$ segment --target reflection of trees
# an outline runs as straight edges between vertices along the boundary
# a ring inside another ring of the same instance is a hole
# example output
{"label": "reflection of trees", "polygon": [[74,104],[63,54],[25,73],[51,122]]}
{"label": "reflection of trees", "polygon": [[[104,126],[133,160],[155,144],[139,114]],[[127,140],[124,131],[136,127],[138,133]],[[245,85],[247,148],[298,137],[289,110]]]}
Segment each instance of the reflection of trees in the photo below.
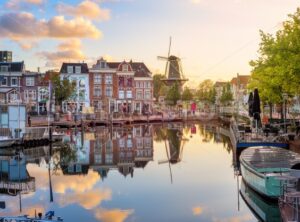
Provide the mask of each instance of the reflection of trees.
{"label": "reflection of trees", "polygon": [[61,144],[59,151],[55,152],[52,156],[53,165],[53,169],[54,173],[61,168],[59,167],[61,166],[67,166],[71,163],[73,163],[77,161],[77,154],[75,149],[73,149],[72,145],[68,143],[65,143]]}
{"label": "reflection of trees", "polygon": [[154,141],[158,142],[162,142],[167,139],[167,128],[165,127],[160,126],[156,126],[154,129],[154,135],[153,137]]}
{"label": "reflection of trees", "polygon": [[203,125],[205,126],[200,126],[199,129],[199,135],[203,138],[202,142],[209,142],[214,138],[214,134],[212,130],[208,130],[207,126],[208,127],[209,126]]}

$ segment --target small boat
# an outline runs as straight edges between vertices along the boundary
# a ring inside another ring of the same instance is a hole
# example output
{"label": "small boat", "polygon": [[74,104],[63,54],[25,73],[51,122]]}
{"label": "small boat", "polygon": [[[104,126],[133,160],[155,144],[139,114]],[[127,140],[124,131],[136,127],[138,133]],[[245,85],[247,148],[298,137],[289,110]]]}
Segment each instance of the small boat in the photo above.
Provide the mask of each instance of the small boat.
{"label": "small boat", "polygon": [[247,185],[259,193],[269,198],[278,199],[283,193],[283,184],[291,178],[297,178],[297,181],[300,177],[300,155],[294,152],[286,150],[281,148],[269,147],[253,147],[245,150],[241,153],[240,160],[241,173]]}
{"label": "small boat", "polygon": [[242,179],[241,184],[240,193],[242,198],[246,204],[252,212],[257,219],[258,221],[267,222],[281,222],[280,211],[277,202],[266,200],[268,199],[264,198],[248,186],[245,183]]}
{"label": "small boat", "polygon": [[39,215],[35,217],[29,217],[26,215],[22,216],[10,217],[0,217],[0,222],[6,222],[10,221],[19,222],[63,222],[63,219],[59,217],[55,217],[54,215],[54,211],[50,211],[46,213],[44,217],[43,217],[41,213],[37,214]]}
{"label": "small boat", "polygon": [[0,136],[0,148],[6,148],[11,146],[15,143],[15,139],[12,138],[7,136]]}

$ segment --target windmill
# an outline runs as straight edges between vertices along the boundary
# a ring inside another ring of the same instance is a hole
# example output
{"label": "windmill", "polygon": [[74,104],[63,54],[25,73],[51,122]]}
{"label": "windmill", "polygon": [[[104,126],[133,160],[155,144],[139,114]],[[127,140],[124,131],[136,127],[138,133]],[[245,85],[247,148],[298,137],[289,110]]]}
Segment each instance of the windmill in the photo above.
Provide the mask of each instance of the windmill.
{"label": "windmill", "polygon": [[182,161],[183,148],[184,146],[186,141],[188,141],[188,139],[183,137],[181,132],[182,131],[170,129],[168,135],[168,145],[167,143],[167,139],[164,140],[167,158],[167,159],[158,161],[158,164],[163,164],[168,163],[169,166],[171,183],[173,183],[173,178],[172,173],[171,164],[175,164]]}
{"label": "windmill", "polygon": [[181,59],[180,58],[173,55],[170,55],[172,39],[170,36],[169,48],[167,57],[161,56],[156,57],[160,60],[162,60],[166,61],[165,71],[164,76],[165,74],[165,78],[162,80],[167,86],[171,86],[175,83],[178,83],[181,88],[187,80],[188,81],[184,76],[181,63]]}

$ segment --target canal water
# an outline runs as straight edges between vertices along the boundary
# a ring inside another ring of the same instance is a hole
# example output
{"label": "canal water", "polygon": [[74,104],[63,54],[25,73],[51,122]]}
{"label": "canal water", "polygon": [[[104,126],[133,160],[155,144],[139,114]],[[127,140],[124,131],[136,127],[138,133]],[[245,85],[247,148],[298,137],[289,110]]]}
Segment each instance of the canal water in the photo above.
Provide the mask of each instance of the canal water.
{"label": "canal water", "polygon": [[[0,201],[5,201],[5,209],[0,209],[0,216],[15,215],[22,215],[26,214],[32,216],[36,213],[52,210],[66,221],[85,221],[122,222],[141,221],[145,222],[162,221],[183,221],[242,222],[259,221],[238,193],[241,188],[245,191],[245,186],[237,176],[236,165],[233,151],[228,138],[222,135],[218,126],[192,124],[183,126],[179,124],[166,124],[164,125],[136,125],[129,127],[97,128],[92,132],[83,132],[72,130],[67,131],[62,144],[55,144],[50,152],[49,147],[39,147],[26,149],[20,157],[21,161],[12,161],[13,157],[9,157],[8,172],[1,172],[2,183]],[[246,190],[246,201],[255,203],[255,198]],[[262,200],[266,210],[268,211],[270,205]],[[266,216],[267,212],[262,211],[262,215]]]}

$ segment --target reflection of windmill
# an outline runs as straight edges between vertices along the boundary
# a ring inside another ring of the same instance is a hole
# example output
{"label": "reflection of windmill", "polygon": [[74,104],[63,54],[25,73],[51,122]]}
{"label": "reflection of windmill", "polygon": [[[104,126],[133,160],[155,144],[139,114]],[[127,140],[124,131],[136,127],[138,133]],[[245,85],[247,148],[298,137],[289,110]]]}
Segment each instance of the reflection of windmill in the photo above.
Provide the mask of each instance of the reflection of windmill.
{"label": "reflection of windmill", "polygon": [[178,83],[181,88],[187,80],[188,81],[184,76],[181,63],[181,59],[180,58],[173,55],[170,55],[171,45],[171,36],[170,39],[168,54],[167,57],[160,56],[156,57],[161,60],[165,60],[166,61],[165,74],[165,79],[162,80],[166,85],[171,86],[175,83]]}
{"label": "reflection of windmill", "polygon": [[167,158],[166,160],[162,160],[158,161],[158,165],[159,164],[169,163],[170,175],[171,179],[171,183],[173,183],[172,172],[171,168],[171,164],[175,164],[181,161],[182,159],[183,152],[183,148],[185,143],[188,139],[182,137],[182,133],[180,130],[176,130],[172,129],[173,130],[168,130],[168,144],[166,140],[164,140]]}

